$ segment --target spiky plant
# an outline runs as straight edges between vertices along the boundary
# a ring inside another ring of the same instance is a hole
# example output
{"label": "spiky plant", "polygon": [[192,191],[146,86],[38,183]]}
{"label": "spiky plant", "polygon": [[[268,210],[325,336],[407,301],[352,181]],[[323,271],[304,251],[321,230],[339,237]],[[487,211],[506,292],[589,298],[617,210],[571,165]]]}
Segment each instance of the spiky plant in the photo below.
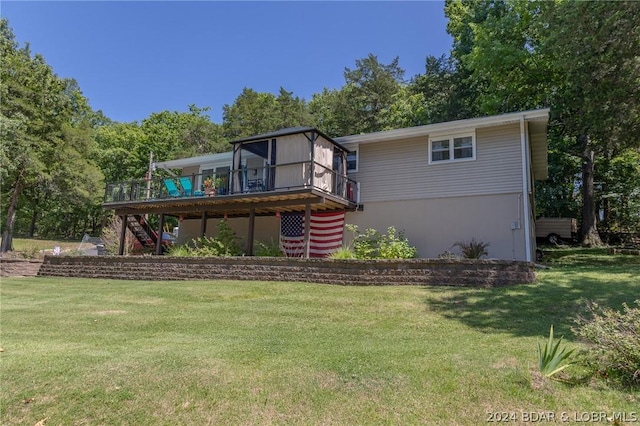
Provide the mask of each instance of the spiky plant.
{"label": "spiky plant", "polygon": [[550,378],[559,372],[563,370],[574,363],[568,360],[574,351],[575,350],[567,350],[567,347],[560,348],[563,337],[560,337],[554,344],[554,336],[553,325],[551,325],[548,341],[544,347],[539,342],[538,345],[539,367],[540,371],[545,377]]}

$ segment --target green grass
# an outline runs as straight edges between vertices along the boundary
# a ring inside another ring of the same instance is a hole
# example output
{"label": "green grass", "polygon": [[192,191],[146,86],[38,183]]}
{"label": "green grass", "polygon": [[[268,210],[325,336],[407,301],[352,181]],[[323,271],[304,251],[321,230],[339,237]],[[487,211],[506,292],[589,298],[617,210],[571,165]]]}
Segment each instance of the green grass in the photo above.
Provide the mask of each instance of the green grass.
{"label": "green grass", "polygon": [[[640,390],[613,388],[598,380],[565,383],[550,381],[535,387],[531,372],[537,365],[537,343],[544,340],[551,324],[569,347],[579,347],[570,329],[586,298],[615,308],[640,296],[640,258],[627,256],[610,257],[598,252],[555,251],[548,256],[552,269],[540,271],[538,283],[498,289],[471,289],[404,287],[348,287],[279,282],[275,283],[219,281],[163,282],[40,278],[2,278],[0,423],[32,425],[47,418],[47,425],[96,424],[485,424],[490,412],[546,411],[576,413],[596,411],[638,413]],[[574,366],[566,370],[570,377],[580,378],[584,371]]]}
{"label": "green grass", "polygon": [[[77,251],[80,246],[81,241],[59,240],[29,239],[31,238],[13,238],[13,244],[14,252],[28,258],[39,257],[43,256],[43,251],[52,252],[56,245],[60,247],[62,252],[72,252]],[[87,248],[87,243],[83,245]]]}

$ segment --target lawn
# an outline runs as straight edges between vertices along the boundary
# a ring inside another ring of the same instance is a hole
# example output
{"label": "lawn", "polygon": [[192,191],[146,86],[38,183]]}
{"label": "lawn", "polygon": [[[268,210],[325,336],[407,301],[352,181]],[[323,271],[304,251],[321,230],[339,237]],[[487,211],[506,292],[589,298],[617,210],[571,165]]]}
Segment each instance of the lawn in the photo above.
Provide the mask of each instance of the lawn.
{"label": "lawn", "polygon": [[631,302],[640,296],[640,257],[608,256],[603,253],[554,250],[546,256],[553,268],[539,272],[537,284],[495,289],[472,289],[409,287],[349,287],[281,282],[206,281],[164,282],[40,278],[10,278],[1,280],[1,424],[33,425],[46,419],[46,425],[101,424],[483,424],[502,411],[520,422],[530,413],[549,412],[580,420],[586,412],[624,413],[629,420],[640,416],[640,389],[618,389],[599,380],[583,380],[585,371],[579,367],[570,367],[567,382],[533,383],[531,373],[537,362],[536,348],[553,323],[557,335],[564,334],[569,347],[581,347],[572,334],[573,320],[588,299],[619,308],[623,301]]}
{"label": "lawn", "polygon": [[13,241],[14,254],[17,256],[29,258],[34,258],[43,257],[45,253],[51,254],[55,247],[60,247],[62,252],[74,252],[83,247],[86,248],[93,245],[86,243],[82,244],[80,240],[76,241],[68,240],[50,240],[26,238],[14,238]]}

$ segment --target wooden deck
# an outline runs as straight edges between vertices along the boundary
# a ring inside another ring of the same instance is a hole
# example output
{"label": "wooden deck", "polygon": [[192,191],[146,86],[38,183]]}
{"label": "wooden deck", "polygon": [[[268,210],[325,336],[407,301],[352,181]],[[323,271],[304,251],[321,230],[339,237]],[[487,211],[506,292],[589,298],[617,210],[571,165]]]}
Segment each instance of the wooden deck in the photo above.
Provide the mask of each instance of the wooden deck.
{"label": "wooden deck", "polygon": [[192,196],[145,200],[105,202],[103,206],[108,209],[113,209],[117,215],[163,214],[187,219],[192,218],[200,218],[205,211],[208,218],[223,217],[241,217],[250,216],[252,209],[255,215],[273,215],[279,212],[292,212],[297,211],[304,212],[309,204],[312,211],[340,210],[357,208],[357,204],[344,198],[315,189],[307,189],[283,190],[263,192],[254,192],[226,195],[204,196]]}
{"label": "wooden deck", "polygon": [[[242,167],[214,177],[221,183],[210,186],[203,185],[211,174],[177,176],[108,183],[105,189],[103,208],[113,210],[122,220],[119,254],[124,253],[124,238],[128,227],[140,241],[155,247],[155,254],[163,254],[163,243],[162,239],[165,216],[171,216],[181,219],[199,219],[201,223],[199,235],[205,236],[208,219],[235,217],[248,217],[247,254],[253,254],[253,237],[256,216],[276,216],[281,213],[304,212],[307,225],[312,211],[358,210],[359,185],[345,175],[312,160],[253,168]],[[158,226],[154,230],[149,227],[147,218],[149,214],[158,216]],[[206,195],[206,190],[213,190],[213,186],[218,187],[216,195]],[[309,240],[310,227],[305,225],[305,240]]]}

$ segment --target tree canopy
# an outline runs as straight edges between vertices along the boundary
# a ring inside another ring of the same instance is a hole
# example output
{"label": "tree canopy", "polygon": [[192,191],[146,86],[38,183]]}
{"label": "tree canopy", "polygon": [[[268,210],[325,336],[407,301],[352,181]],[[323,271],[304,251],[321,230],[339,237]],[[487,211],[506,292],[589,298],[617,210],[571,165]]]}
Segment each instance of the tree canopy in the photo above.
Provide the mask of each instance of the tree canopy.
{"label": "tree canopy", "polygon": [[[52,220],[69,227],[82,220],[86,221],[103,184],[103,175],[91,158],[94,148],[91,125],[88,120],[90,109],[75,81],[58,77],[40,55],[32,55],[28,45],[20,47],[5,19],[0,19],[0,55],[2,59],[1,75],[0,132],[3,140],[0,157],[2,164],[2,181],[3,217],[1,252],[10,250],[17,213],[20,208],[31,217],[31,224],[44,213],[55,216]],[[68,220],[70,216],[75,216],[73,221]]]}
{"label": "tree canopy", "polygon": [[[550,106],[552,113],[550,133],[550,167],[555,173],[549,181],[539,184],[539,203],[544,215],[559,211],[547,196],[561,194],[560,205],[576,207],[581,204],[582,242],[586,245],[599,245],[600,241],[597,225],[599,213],[613,200],[603,192],[607,176],[596,168],[619,155],[629,160],[639,148],[640,88],[640,3],[628,1],[612,2],[494,0],[481,2],[467,0],[457,1],[449,0],[445,9],[449,22],[449,31],[454,37],[453,54],[466,75],[466,82],[474,89],[475,108],[483,114],[492,114]],[[638,191],[631,182],[625,189],[624,200]],[[575,194],[571,188],[580,187],[580,194]],[[565,214],[578,215],[576,210]]]}

